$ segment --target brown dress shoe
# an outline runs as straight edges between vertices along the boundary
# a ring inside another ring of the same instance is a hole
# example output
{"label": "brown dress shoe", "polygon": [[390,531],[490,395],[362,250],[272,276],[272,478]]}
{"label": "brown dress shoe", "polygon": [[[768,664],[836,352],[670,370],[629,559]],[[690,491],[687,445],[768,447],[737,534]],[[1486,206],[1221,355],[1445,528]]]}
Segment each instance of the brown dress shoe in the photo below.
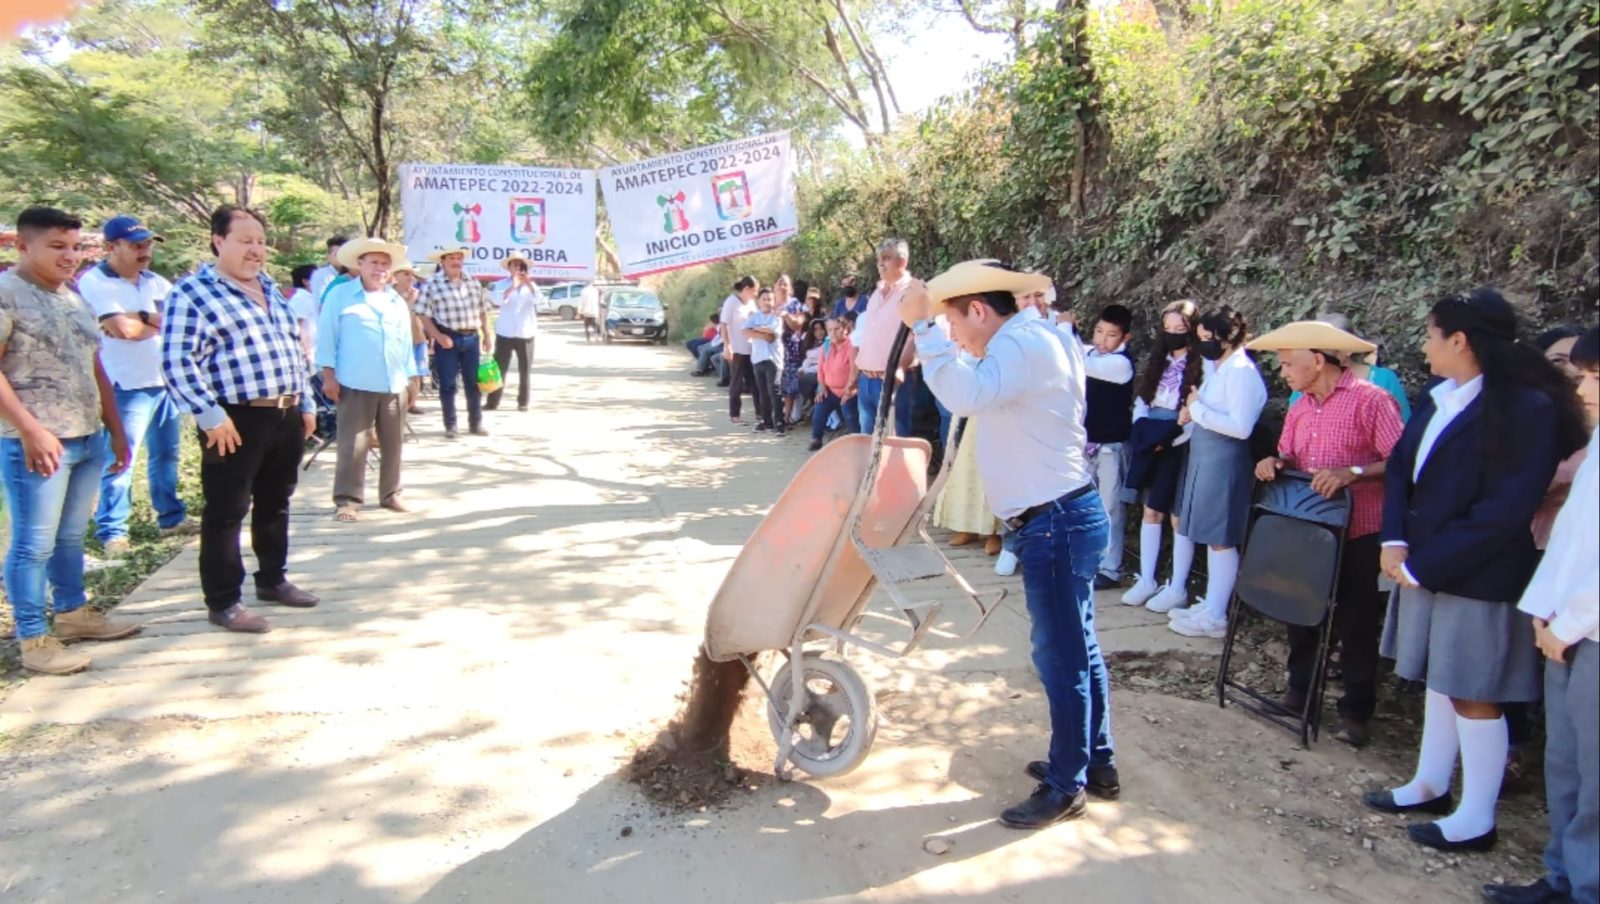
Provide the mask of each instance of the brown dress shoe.
{"label": "brown dress shoe", "polygon": [[960,547],[968,545],[978,539],[977,535],[969,532],[959,532],[952,535],[949,541],[950,547]]}
{"label": "brown dress shoe", "polygon": [[268,633],[271,629],[270,623],[263,617],[255,613],[241,603],[236,603],[226,609],[209,611],[208,621],[230,631],[244,633]]}
{"label": "brown dress shoe", "polygon": [[140,623],[115,621],[86,605],[72,611],[57,614],[54,620],[54,633],[64,642],[83,640],[106,641],[121,639],[138,633],[143,629]]}
{"label": "brown dress shoe", "polygon": [[997,556],[1002,550],[1003,546],[1001,538],[997,535],[988,535],[985,546],[985,551],[988,556]]}
{"label": "brown dress shoe", "polygon": [[316,606],[320,601],[319,597],[309,592],[303,590],[288,581],[284,581],[272,588],[257,587],[256,594],[258,600],[278,603],[282,605],[299,608],[308,608]]}

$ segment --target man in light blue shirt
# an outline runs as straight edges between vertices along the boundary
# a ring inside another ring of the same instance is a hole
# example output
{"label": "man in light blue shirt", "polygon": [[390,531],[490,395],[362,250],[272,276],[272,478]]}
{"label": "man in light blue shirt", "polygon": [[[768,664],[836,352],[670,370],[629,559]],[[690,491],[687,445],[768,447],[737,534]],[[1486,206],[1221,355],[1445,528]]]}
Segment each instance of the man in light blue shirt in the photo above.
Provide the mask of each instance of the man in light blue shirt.
{"label": "man in light blue shirt", "polygon": [[[1051,729],[1048,759],[1029,763],[1026,771],[1040,783],[1029,799],[1001,813],[1002,824],[1031,830],[1085,814],[1086,793],[1112,799],[1120,793],[1110,732],[1108,675],[1095,633],[1093,582],[1106,542],[1109,521],[1092,484],[1085,454],[1085,369],[1076,341],[1064,345],[1044,320],[1019,316],[1016,296],[1048,288],[1046,277],[1018,271],[993,260],[959,263],[925,285],[914,280],[901,298],[900,317],[913,333],[926,382],[937,398],[958,418],[981,414],[974,429],[980,480],[993,511],[1015,535],[1032,629],[1033,657],[1049,702]],[[935,303],[941,303],[948,319],[950,338],[932,324]],[[957,346],[977,360],[962,360]]]}
{"label": "man in light blue shirt", "polygon": [[329,289],[320,313],[315,363],[322,373],[324,394],[337,404],[337,461],[334,487],[335,521],[356,521],[363,501],[366,465],[373,425],[382,452],[379,481],[380,505],[395,512],[409,511],[399,498],[406,391],[411,377],[417,375],[409,310],[403,299],[388,285],[391,267],[404,261],[405,247],[370,237],[349,242],[340,248],[339,263],[359,277]]}

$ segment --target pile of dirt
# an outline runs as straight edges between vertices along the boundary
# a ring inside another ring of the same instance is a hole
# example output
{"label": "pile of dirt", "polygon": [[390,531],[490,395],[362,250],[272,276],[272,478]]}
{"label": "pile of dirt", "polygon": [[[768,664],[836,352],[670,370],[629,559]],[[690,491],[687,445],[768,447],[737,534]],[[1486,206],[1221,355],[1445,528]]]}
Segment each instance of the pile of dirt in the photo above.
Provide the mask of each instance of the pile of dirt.
{"label": "pile of dirt", "polygon": [[636,785],[649,801],[674,811],[702,811],[725,805],[738,795],[752,793],[775,779],[760,764],[771,762],[773,744],[760,711],[765,701],[744,699],[750,676],[741,662],[718,663],[711,660],[702,646],[697,655],[691,677],[678,697],[680,711],[653,740],[637,748],[622,773],[624,779]]}

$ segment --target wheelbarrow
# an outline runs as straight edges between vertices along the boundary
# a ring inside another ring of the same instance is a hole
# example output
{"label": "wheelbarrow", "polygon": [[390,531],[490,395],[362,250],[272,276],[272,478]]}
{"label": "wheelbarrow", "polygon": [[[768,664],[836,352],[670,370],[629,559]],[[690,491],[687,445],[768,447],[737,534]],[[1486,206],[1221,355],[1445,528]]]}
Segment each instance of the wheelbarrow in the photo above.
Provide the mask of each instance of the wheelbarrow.
{"label": "wheelbarrow", "polygon": [[[782,780],[791,780],[794,767],[819,778],[842,775],[859,766],[871,749],[877,729],[876,701],[862,676],[843,655],[852,648],[899,659],[918,647],[943,607],[932,595],[941,583],[953,583],[978,610],[979,619],[966,637],[979,630],[1007,596],[1003,588],[985,598],[974,590],[927,534],[926,521],[950,472],[965,418],[952,425],[950,446],[932,486],[927,483],[932,446],[923,439],[886,436],[893,409],[894,373],[886,373],[874,434],[845,436],[828,444],[802,466],[739,553],[712,602],[707,619],[705,648],[712,661],[740,660],[766,696],[768,722],[778,747],[773,771]],[[895,647],[867,639],[858,630],[870,600],[880,585],[904,617],[905,638]],[[761,675],[752,658],[769,649],[779,651],[784,661],[768,681]],[[888,360],[897,361],[910,332],[901,327]]]}

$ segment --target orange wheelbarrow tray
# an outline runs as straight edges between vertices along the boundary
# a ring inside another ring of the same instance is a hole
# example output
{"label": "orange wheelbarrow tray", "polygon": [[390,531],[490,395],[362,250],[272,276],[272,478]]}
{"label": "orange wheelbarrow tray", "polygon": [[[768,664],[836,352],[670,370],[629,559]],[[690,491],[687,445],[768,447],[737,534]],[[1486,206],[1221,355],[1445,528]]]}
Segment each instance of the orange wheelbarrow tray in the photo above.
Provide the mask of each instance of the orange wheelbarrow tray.
{"label": "orange wheelbarrow tray", "polygon": [[[955,442],[951,443],[936,481],[928,486],[929,443],[922,439],[885,437],[887,417],[880,417],[875,435],[847,435],[828,444],[803,465],[740,552],[710,606],[704,645],[713,661],[741,660],[768,698],[768,721],[778,746],[774,769],[780,779],[789,780],[794,766],[815,777],[842,775],[857,767],[870,750],[878,726],[875,701],[861,675],[842,656],[848,646],[894,658],[903,657],[920,643],[942,609],[939,601],[915,599],[941,579],[953,582],[979,611],[978,631],[1007,595],[1003,588],[986,600],[975,591],[934,544],[926,529],[927,518],[955,460]],[[881,585],[904,616],[909,636],[896,648],[869,640],[856,632],[874,590]],[[781,651],[785,660],[768,682],[759,674],[750,657],[767,650]],[[964,423],[952,424],[952,439],[959,438]],[[888,414],[890,388],[885,386],[883,407]]]}

